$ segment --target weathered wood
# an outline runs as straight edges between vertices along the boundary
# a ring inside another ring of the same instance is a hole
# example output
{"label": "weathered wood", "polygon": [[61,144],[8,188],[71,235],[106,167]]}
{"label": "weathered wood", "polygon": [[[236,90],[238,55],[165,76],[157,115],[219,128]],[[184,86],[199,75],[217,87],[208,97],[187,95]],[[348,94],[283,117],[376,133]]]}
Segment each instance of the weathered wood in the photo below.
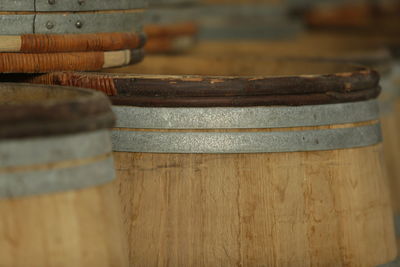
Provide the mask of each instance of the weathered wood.
{"label": "weathered wood", "polygon": [[59,135],[69,133],[73,133],[96,130],[111,127],[114,122],[114,117],[111,111],[109,100],[100,93],[93,91],[67,87],[35,85],[32,84],[0,83],[0,138],[13,138],[39,136]]}
{"label": "weathered wood", "polygon": [[107,51],[112,50],[135,49],[143,47],[146,39],[143,34],[129,33],[102,33],[98,34],[73,34],[61,35],[39,34],[29,34],[18,36],[16,35],[0,36],[0,52],[22,52],[27,53],[50,52],[71,52],[94,51]]}
{"label": "weathered wood", "polygon": [[101,52],[89,52],[37,53],[0,53],[0,72],[7,73],[40,73],[52,71],[63,71],[71,70],[90,71],[136,63],[142,60],[144,55],[142,49],[138,49],[136,50],[125,50]]}

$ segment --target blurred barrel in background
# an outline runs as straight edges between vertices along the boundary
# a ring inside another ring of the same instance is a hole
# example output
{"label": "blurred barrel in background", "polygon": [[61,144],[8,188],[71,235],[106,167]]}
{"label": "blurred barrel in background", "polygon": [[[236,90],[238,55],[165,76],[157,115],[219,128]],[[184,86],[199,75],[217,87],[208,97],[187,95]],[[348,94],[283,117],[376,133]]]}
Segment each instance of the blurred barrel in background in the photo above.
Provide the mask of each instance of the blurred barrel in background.
{"label": "blurred barrel in background", "polygon": [[[136,55],[141,52],[144,45],[144,36],[142,30],[144,9],[147,5],[147,0],[130,1],[122,0],[104,1],[100,0],[88,1],[40,1],[24,0],[16,1],[4,0],[0,5],[0,72],[28,72],[41,73],[49,71],[76,70],[87,71],[136,63],[139,60],[132,60],[131,55]],[[115,60],[115,54],[119,54],[118,59],[123,58],[123,60]]]}
{"label": "blurred barrel in background", "polygon": [[114,118],[108,99],[98,92],[74,88],[36,85],[1,83],[0,88],[0,211],[0,265],[13,267],[26,266],[76,266],[80,267],[95,266],[128,266],[127,246],[122,223],[119,199],[112,181],[115,179],[110,138],[108,128],[113,126]]}
{"label": "blurred barrel in background", "polygon": [[197,16],[198,8],[198,1],[190,0],[170,1],[172,0],[152,0],[150,3],[150,7],[148,12],[146,12],[145,23],[145,31],[148,37],[146,51],[150,53],[182,53],[193,47],[196,43],[198,31],[198,20]]}
{"label": "blurred barrel in background", "polygon": [[261,39],[285,39],[292,38],[303,29],[301,21],[290,15],[290,3],[283,1],[230,1],[206,0],[199,12],[200,27],[200,38],[206,40],[218,40]]}

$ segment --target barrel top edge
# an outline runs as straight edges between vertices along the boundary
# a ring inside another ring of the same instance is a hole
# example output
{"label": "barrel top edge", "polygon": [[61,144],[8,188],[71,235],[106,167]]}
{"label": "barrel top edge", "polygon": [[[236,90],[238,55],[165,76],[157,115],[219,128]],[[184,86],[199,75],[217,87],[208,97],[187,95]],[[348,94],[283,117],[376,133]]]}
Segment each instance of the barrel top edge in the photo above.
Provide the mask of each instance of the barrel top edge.
{"label": "barrel top edge", "polygon": [[105,95],[98,91],[79,88],[50,85],[20,84],[14,83],[1,83],[0,86],[0,139],[17,138],[38,136],[57,135],[68,133],[76,133],[113,127],[115,119],[111,109],[110,102]]}

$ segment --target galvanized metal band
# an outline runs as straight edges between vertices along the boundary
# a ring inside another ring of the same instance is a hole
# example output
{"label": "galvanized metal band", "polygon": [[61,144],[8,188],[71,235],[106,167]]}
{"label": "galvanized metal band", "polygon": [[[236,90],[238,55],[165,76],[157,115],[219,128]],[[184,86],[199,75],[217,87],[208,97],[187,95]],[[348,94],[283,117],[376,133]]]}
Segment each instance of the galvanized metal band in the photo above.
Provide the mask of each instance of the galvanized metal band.
{"label": "galvanized metal band", "polygon": [[198,15],[199,10],[197,8],[188,6],[181,6],[177,7],[153,8],[152,8],[145,12],[145,24],[168,24],[185,22],[190,21],[197,21]]}
{"label": "galvanized metal band", "polygon": [[54,137],[10,140],[0,142],[0,198],[16,197],[43,194],[62,191],[67,191],[100,185],[113,180],[115,178],[111,150],[111,145],[109,132],[105,130],[94,132]]}
{"label": "galvanized metal band", "polygon": [[142,28],[143,16],[143,12],[118,12],[116,13],[80,13],[54,14],[43,14],[43,13],[35,15],[31,14],[23,15],[0,15],[0,35],[12,35],[31,34],[35,33],[40,34],[77,34],[92,33],[115,32],[140,32]]}
{"label": "galvanized metal band", "polygon": [[143,0],[98,0],[55,0],[51,1],[47,0],[1,0],[0,3],[0,11],[33,11],[42,12],[65,11],[85,11],[108,10],[117,10],[130,9],[145,8],[147,5],[147,1]]}
{"label": "galvanized metal band", "polygon": [[207,129],[266,128],[276,128],[310,126],[321,126],[326,125],[351,123],[375,120],[379,118],[379,108],[376,100],[359,102],[322,105],[316,105],[292,107],[255,107],[233,108],[151,108],[120,106],[113,106],[113,110],[117,116],[117,127],[121,128],[142,129]]}
{"label": "galvanized metal band", "polygon": [[369,146],[379,143],[382,139],[379,124],[347,128],[328,129],[318,130],[286,131],[268,132],[167,132],[153,131],[149,132],[139,131],[113,130],[112,135],[113,147],[114,151],[127,152],[160,153],[264,153],[283,152],[316,151],[331,150]]}

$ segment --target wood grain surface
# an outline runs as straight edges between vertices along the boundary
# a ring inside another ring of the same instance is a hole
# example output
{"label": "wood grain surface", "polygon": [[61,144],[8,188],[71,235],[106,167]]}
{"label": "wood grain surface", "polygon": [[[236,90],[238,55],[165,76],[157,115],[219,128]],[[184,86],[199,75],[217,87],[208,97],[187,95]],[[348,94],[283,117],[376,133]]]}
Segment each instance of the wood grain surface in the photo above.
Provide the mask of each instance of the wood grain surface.
{"label": "wood grain surface", "polygon": [[131,33],[100,33],[96,34],[68,34],[62,35],[40,34],[27,34],[19,36],[0,36],[0,52],[14,52],[35,53],[42,52],[46,53],[53,52],[71,52],[94,51],[106,51],[113,50],[136,49],[144,46],[146,38],[143,34]]}
{"label": "wood grain surface", "polygon": [[123,200],[124,218],[130,242],[130,264],[137,266],[331,266],[375,266],[393,260],[396,256],[391,207],[386,184],[381,145],[369,147],[331,151],[252,154],[163,154],[141,153],[114,153],[120,186],[120,194]]}
{"label": "wood grain surface", "polygon": [[102,267],[128,267],[127,245],[121,218],[121,210],[119,204],[119,199],[113,183],[102,186],[63,193],[11,199],[0,199],[0,211],[2,215],[0,219],[0,266],[15,267],[68,267],[72,266],[81,267],[95,266]]}

